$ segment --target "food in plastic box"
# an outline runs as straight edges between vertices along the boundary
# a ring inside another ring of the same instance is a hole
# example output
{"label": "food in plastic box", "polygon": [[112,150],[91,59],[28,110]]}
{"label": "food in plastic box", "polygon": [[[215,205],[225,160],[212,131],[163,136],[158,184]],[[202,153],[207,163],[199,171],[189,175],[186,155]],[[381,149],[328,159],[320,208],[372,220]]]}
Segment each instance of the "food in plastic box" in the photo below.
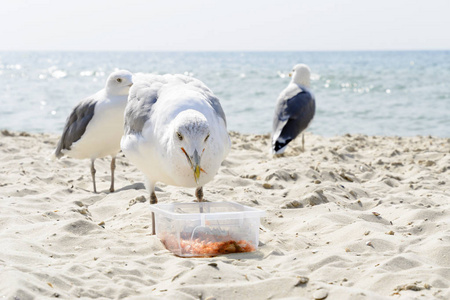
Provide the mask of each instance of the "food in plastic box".
{"label": "food in plastic box", "polygon": [[180,203],[158,204],[150,205],[150,209],[155,213],[156,234],[161,240],[167,249],[179,256],[187,257],[200,256],[213,256],[223,254],[254,251],[258,248],[259,236],[260,218],[265,215],[265,211],[238,204],[233,202],[202,202],[198,203]]}

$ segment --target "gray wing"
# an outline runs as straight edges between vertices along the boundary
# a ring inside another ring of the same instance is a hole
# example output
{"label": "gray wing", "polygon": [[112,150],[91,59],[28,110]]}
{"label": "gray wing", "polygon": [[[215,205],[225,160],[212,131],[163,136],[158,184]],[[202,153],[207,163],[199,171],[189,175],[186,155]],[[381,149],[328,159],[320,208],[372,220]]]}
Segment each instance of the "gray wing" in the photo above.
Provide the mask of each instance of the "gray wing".
{"label": "gray wing", "polygon": [[153,104],[155,104],[158,98],[158,85],[150,82],[141,82],[133,84],[130,90],[128,103],[125,110],[124,130],[125,134],[141,134],[144,126],[146,122],[150,117],[151,112]]}
{"label": "gray wing", "polygon": [[221,106],[219,99],[213,95],[212,94],[208,97],[208,101],[218,116],[222,118],[224,121],[226,126],[227,124],[225,114]]}
{"label": "gray wing", "polygon": [[141,134],[144,126],[152,112],[153,105],[157,102],[159,90],[166,85],[177,84],[177,79],[185,84],[190,84],[199,88],[205,95],[208,102],[219,117],[223,119],[226,125],[226,118],[218,98],[201,81],[194,78],[179,74],[173,75],[168,74],[164,75],[144,74],[137,74],[133,78],[135,82],[131,88],[129,94],[129,98],[127,106],[125,110],[125,119],[124,130],[125,134]]}
{"label": "gray wing", "polygon": [[63,156],[62,150],[70,150],[73,143],[79,140],[85,132],[87,126],[91,120],[94,115],[95,106],[97,102],[94,99],[88,98],[79,103],[72,111],[68,118],[67,118],[63,133],[58,143],[55,153],[56,157],[60,157]]}
{"label": "gray wing", "polygon": [[279,99],[277,105],[273,122],[273,147],[275,152],[283,148],[292,140],[305,130],[313,118],[315,113],[315,99],[313,94],[307,89],[301,86],[301,92],[290,98]]}
{"label": "gray wing", "polygon": [[197,87],[198,88],[206,95],[206,99],[207,101],[211,106],[215,112],[217,116],[223,119],[225,123],[226,126],[227,124],[225,114],[219,100],[209,88],[201,81],[197,79],[190,77],[182,75],[175,75],[179,78],[183,80],[186,84],[190,84]]}

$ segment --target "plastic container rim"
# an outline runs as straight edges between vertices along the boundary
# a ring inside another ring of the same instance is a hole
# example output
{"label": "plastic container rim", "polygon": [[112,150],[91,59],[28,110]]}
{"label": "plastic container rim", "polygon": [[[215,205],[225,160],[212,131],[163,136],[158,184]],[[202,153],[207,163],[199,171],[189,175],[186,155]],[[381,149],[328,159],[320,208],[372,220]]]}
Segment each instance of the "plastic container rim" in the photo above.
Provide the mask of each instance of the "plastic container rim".
{"label": "plastic container rim", "polygon": [[[266,211],[258,209],[243,205],[230,201],[222,201],[218,202],[204,202],[207,203],[222,203],[231,204],[238,207],[246,209],[244,211],[204,213],[183,213],[169,212],[163,208],[173,207],[179,203],[168,203],[154,204],[149,205],[150,210],[157,214],[160,214],[173,219],[198,219],[213,220],[234,219],[250,217],[263,217],[266,215]],[[200,205],[196,202],[194,203],[180,203],[184,205]]]}

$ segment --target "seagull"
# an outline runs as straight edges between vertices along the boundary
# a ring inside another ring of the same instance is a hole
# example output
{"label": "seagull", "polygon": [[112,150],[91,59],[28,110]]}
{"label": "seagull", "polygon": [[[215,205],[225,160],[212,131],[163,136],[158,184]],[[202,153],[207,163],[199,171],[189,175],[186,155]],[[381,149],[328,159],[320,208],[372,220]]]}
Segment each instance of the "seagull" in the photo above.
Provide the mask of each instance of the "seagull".
{"label": "seagull", "polygon": [[128,94],[129,90],[132,85],[132,73],[126,70],[122,70],[111,73],[106,82],[105,88],[79,102],[73,109],[66,121],[62,135],[53,154],[53,158],[60,158],[65,155],[79,159],[91,158],[91,173],[93,184],[93,189],[96,194],[96,185],[95,176],[96,170],[94,165],[95,159],[111,155],[112,158],[111,163],[111,181],[110,192],[114,192],[114,173],[116,156],[120,150],[120,141],[123,134],[124,112],[127,102]]}
{"label": "seagull", "polygon": [[[121,147],[124,154],[146,176],[146,186],[150,195],[150,204],[158,203],[154,188],[157,181],[170,185],[185,187],[196,187],[195,194],[198,202],[203,201],[203,186],[212,180],[229,151],[231,144],[226,125],[226,117],[218,99],[204,83],[192,77],[176,74],[157,75],[151,74],[138,74],[130,91],[129,99],[125,111],[124,135],[121,141]],[[152,212],[153,235],[155,233],[155,216]]]}
{"label": "seagull", "polygon": [[[304,64],[296,64],[289,75],[292,79],[288,86],[282,91],[278,97],[273,120],[272,143],[272,154],[283,154],[288,144],[307,128],[314,116],[315,112],[315,98],[310,89],[310,68]],[[302,135],[302,151],[304,151],[304,135]]]}

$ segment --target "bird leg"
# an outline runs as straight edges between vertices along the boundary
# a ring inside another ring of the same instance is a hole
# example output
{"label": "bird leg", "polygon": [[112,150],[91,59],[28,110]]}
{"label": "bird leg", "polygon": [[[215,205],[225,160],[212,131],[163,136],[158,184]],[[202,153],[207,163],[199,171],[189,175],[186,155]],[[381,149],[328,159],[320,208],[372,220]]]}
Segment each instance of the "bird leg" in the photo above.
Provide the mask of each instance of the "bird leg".
{"label": "bird leg", "polygon": [[94,166],[95,159],[92,159],[91,162],[91,174],[93,182],[93,185],[94,193],[97,193],[96,187],[96,183],[95,178],[96,170]]}
{"label": "bird leg", "polygon": [[197,201],[200,202],[204,201],[203,200],[203,191],[202,187],[198,187],[195,192],[196,198],[197,196]]}
{"label": "bird leg", "polygon": [[304,134],[302,134],[302,152],[306,151],[305,150],[304,145]]}
{"label": "bird leg", "polygon": [[[156,204],[158,201],[156,195],[154,191],[153,190],[150,196],[150,204]],[[153,211],[152,214],[152,234],[154,235],[156,234],[155,229],[155,215]]]}
{"label": "bird leg", "polygon": [[116,162],[116,157],[112,157],[111,164],[111,181],[110,192],[114,192],[114,173],[116,166],[115,160]]}
{"label": "bird leg", "polygon": [[[197,200],[199,203],[203,201],[203,191],[202,187],[198,187],[195,192],[195,194],[197,198]],[[200,206],[200,213],[203,213],[203,206]]]}

